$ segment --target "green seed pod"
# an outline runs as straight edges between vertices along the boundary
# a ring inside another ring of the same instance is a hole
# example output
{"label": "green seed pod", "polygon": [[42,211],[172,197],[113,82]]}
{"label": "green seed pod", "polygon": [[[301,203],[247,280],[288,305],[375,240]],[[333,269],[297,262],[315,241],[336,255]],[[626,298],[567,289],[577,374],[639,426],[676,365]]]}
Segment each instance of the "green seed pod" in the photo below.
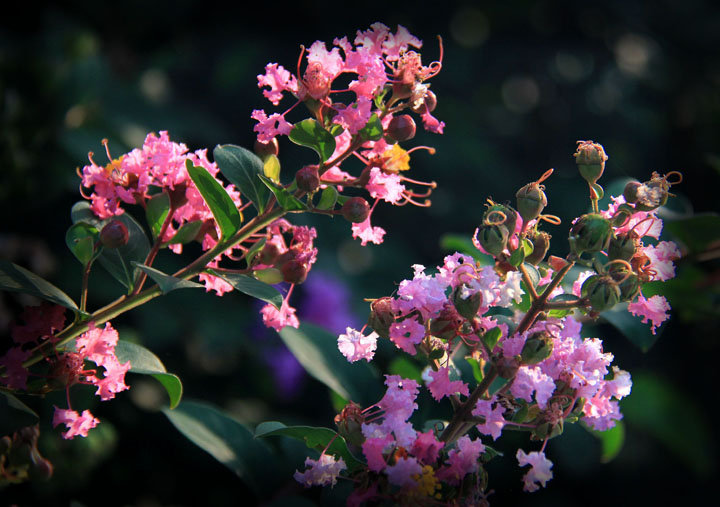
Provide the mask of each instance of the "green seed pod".
{"label": "green seed pod", "polygon": [[634,300],[641,288],[641,283],[639,277],[628,269],[623,265],[615,265],[610,268],[610,274],[620,290],[620,302],[628,302]]}
{"label": "green seed pod", "polygon": [[481,292],[476,292],[465,299],[461,297],[461,294],[463,287],[458,287],[453,294],[452,300],[456,310],[463,317],[469,320],[473,319],[477,314],[483,299]]}
{"label": "green seed pod", "polygon": [[636,203],[638,199],[638,191],[642,184],[638,181],[631,181],[626,184],[623,193],[626,203]]}
{"label": "green seed pod", "polygon": [[546,332],[537,332],[530,336],[526,341],[521,353],[522,363],[528,365],[533,365],[541,362],[546,359],[551,355],[553,348],[553,344],[552,337]]}
{"label": "green seed pod", "polygon": [[634,256],[637,251],[637,239],[633,233],[625,233],[614,237],[612,237],[609,243],[607,252],[609,260],[620,260],[629,261]]}
{"label": "green seed pod", "polygon": [[611,309],[616,304],[620,301],[620,290],[616,282],[610,276],[604,275],[593,275],[583,282],[581,293],[583,298],[587,298],[593,311],[600,312]]}
{"label": "green seed pod", "polygon": [[495,364],[495,366],[498,372],[499,376],[505,379],[509,379],[514,378],[520,366],[520,356],[516,356],[512,357],[505,357],[499,358]]}
{"label": "green seed pod", "polygon": [[483,225],[480,226],[477,238],[484,250],[492,255],[497,256],[501,255],[504,249],[506,248],[509,236],[509,230],[503,225]]}
{"label": "green seed pod", "polygon": [[525,257],[525,262],[529,263],[533,265],[538,265],[545,257],[549,249],[551,236],[547,233],[543,231],[537,231],[528,237],[533,246],[533,250],[531,254]]}
{"label": "green seed pod", "polygon": [[608,158],[604,151],[603,147],[599,144],[588,141],[578,141],[577,151],[574,155],[577,165],[582,177],[589,183],[595,183],[602,176],[605,166],[605,162]]}
{"label": "green seed pod", "polygon": [[504,225],[507,229],[510,235],[515,231],[518,215],[517,211],[510,207],[496,203],[492,203],[488,208],[483,215],[482,223],[485,225]]}
{"label": "green seed pod", "polygon": [[571,250],[578,256],[585,252],[594,253],[604,250],[607,246],[613,234],[612,227],[609,221],[598,214],[590,213],[582,216],[577,220],[570,230],[569,241]]}
{"label": "green seed pod", "polygon": [[453,305],[446,303],[443,307],[438,316],[438,317],[431,320],[429,330],[432,335],[445,340],[450,340],[456,337],[458,333],[458,329],[465,321],[458,313]]}
{"label": "green seed pod", "polygon": [[547,204],[547,198],[543,190],[543,186],[535,182],[531,182],[517,191],[516,195],[517,209],[520,215],[523,219],[525,223],[536,218],[540,215]]}

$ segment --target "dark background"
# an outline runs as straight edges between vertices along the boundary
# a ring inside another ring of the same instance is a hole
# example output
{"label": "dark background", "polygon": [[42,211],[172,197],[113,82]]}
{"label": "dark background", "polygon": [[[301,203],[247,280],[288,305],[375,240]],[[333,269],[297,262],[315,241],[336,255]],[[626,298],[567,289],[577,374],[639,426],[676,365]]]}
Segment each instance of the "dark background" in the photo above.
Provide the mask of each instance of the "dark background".
{"label": "dark background", "polygon": [[[480,220],[486,197],[510,201],[518,188],[554,166],[556,172],[546,184],[550,211],[568,221],[585,211],[586,184],[577,176],[572,156],[578,138],[602,142],[610,158],[602,185],[629,178],[647,179],[651,171],[681,170],[685,176],[673,208],[680,214],[717,211],[720,163],[720,11],[711,0],[616,2],[464,2],[344,4],[298,2],[222,8],[209,2],[121,3],[65,2],[65,7],[31,6],[0,21],[0,256],[32,268],[76,297],[79,291],[80,268],[63,245],[71,206],[78,198],[75,168],[85,166],[90,149],[104,161],[101,138],[109,138],[114,157],[141,144],[148,131],[168,130],[172,139],[196,149],[229,142],[250,147],[254,139],[250,112],[257,108],[272,109],[255,84],[267,61],[295,68],[300,44],[348,36],[378,20],[393,28],[400,23],[424,41],[424,62],[438,58],[437,34],[444,38],[443,72],[431,81],[439,103],[434,115],[446,123],[445,135],[418,134],[416,142],[436,147],[434,157],[422,152],[413,155],[411,177],[439,182],[431,209],[379,207],[374,220],[388,231],[384,245],[362,248],[350,238],[350,227],[341,220],[308,219],[318,228],[320,257],[311,275],[344,282],[347,298],[335,297],[334,327],[340,314],[362,325],[368,311],[361,298],[389,294],[415,263],[435,266],[444,254],[438,239],[446,232],[470,235]],[[650,502],[661,505],[677,499],[697,505],[716,473],[717,443],[713,425],[717,378],[718,264],[707,245],[698,250],[688,249],[678,268],[679,278],[667,295],[675,310],[656,345],[645,354],[607,326],[600,326],[606,349],[648,389],[629,397],[626,446],[614,461],[601,465],[599,444],[577,426],[548,444],[555,475],[545,491],[524,495],[510,442],[507,455],[489,466],[492,505],[560,505]],[[96,505],[231,505],[255,502],[239,479],[176,432],[156,407],[158,394],[153,383],[132,377],[133,389],[92,409],[104,422],[87,438],[65,443],[49,426],[50,405],[45,405],[42,448],[56,465],[56,476],[47,483],[24,484],[0,491],[0,498],[19,505]],[[223,298],[180,291],[114,321],[123,338],[136,340],[153,349],[184,382],[187,396],[213,402],[249,425],[269,419],[329,426],[334,415],[326,389],[298,371],[276,337],[257,326],[257,307],[235,294]],[[98,271],[91,282],[91,307],[104,305],[119,294],[121,287]],[[280,156],[286,181],[312,155],[282,140]],[[315,284],[293,299],[308,316],[314,303],[341,289]],[[6,328],[22,301],[3,294],[0,325]],[[552,251],[565,254],[564,230],[558,226]],[[90,391],[76,395],[78,405],[94,403]],[[272,371],[267,365],[281,360],[291,366]],[[282,495],[297,491],[291,480]]]}

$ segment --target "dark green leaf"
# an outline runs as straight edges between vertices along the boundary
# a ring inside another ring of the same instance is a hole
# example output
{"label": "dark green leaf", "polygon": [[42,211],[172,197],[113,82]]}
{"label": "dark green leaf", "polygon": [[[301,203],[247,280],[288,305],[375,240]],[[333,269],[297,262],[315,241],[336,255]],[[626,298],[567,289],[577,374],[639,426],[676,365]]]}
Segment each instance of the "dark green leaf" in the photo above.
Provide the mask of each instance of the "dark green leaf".
{"label": "dark green leaf", "polygon": [[470,366],[472,370],[473,376],[478,383],[482,381],[484,377],[484,373],[477,359],[468,356],[464,358]]}
{"label": "dark green leaf", "polygon": [[607,463],[613,460],[619,453],[623,447],[625,436],[625,429],[623,421],[617,421],[614,427],[605,431],[598,431],[591,428],[584,424],[582,425],[601,442],[601,463]]}
{"label": "dark green leaf", "polygon": [[267,447],[260,441],[256,440],[247,428],[215,407],[201,402],[184,400],[175,410],[165,409],[163,411],[170,421],[182,434],[199,447],[204,450],[244,480],[255,492],[258,496],[270,494],[281,478],[275,478],[273,458]]}
{"label": "dark green leaf", "polygon": [[18,430],[25,427],[37,424],[39,419],[38,415],[31,409],[10,393],[0,392],[0,413],[3,417],[0,417],[0,436],[9,435]]}
{"label": "dark green leaf", "polygon": [[169,406],[172,410],[178,405],[181,399],[183,391],[183,387],[179,378],[175,374],[168,373],[164,365],[158,357],[146,348],[136,344],[119,339],[115,349],[115,353],[120,363],[124,364],[125,362],[130,361],[131,365],[130,372],[152,376],[161,383],[166,390],[168,394],[170,402]]}
{"label": "dark green leaf", "polygon": [[384,132],[381,120],[379,118],[376,113],[373,113],[367,123],[358,133],[364,140],[376,141],[382,138]]}
{"label": "dark green leaf", "polygon": [[264,175],[275,182],[279,182],[279,179],[281,168],[280,162],[277,156],[272,153],[265,158],[263,167]]}
{"label": "dark green leaf", "polygon": [[502,335],[502,330],[498,327],[494,327],[483,334],[482,339],[485,344],[492,353],[495,346],[499,340]]}
{"label": "dark green leaf", "polygon": [[481,265],[486,266],[495,265],[494,257],[481,253],[473,244],[471,239],[468,236],[455,234],[444,234],[440,240],[440,247],[444,250],[450,252],[454,252],[456,251],[470,256],[479,261]]}
{"label": "dark green leaf", "polygon": [[713,213],[705,213],[674,221],[667,221],[664,226],[666,231],[678,240],[685,244],[691,253],[697,254],[704,251],[710,243],[720,238],[720,216]]}
{"label": "dark green leaf", "polygon": [[182,244],[190,242],[195,240],[202,226],[203,222],[199,220],[195,220],[197,221],[187,222],[180,227],[173,237],[168,243],[171,244]]}
{"label": "dark green leaf", "polygon": [[[695,472],[696,476],[707,479],[714,476],[716,461],[712,445],[713,435],[706,407],[698,405],[693,394],[682,391],[671,381],[654,374],[634,371],[632,375],[633,386],[631,395],[620,401],[628,431],[637,430],[656,438],[689,469]],[[703,401],[706,405],[710,400]]]}
{"label": "dark green leaf", "polygon": [[0,290],[24,293],[52,302],[73,310],[78,312],[78,308],[74,301],[61,290],[37,275],[11,262],[0,260]]}
{"label": "dark green leaf", "polygon": [[335,151],[336,143],[334,136],[326,130],[314,119],[309,118],[298,123],[296,123],[290,132],[289,137],[291,141],[299,145],[309,147],[318,153],[321,162],[327,161]]}
{"label": "dark green leaf", "polygon": [[528,263],[524,263],[524,266],[534,287],[538,287],[537,286],[541,278],[541,277],[536,267]]}
{"label": "dark green leaf", "polygon": [[525,257],[525,249],[521,244],[518,248],[513,251],[509,259],[509,263],[513,266],[517,267],[524,261]]}
{"label": "dark green leaf", "polygon": [[280,206],[287,211],[292,211],[305,210],[308,208],[305,204],[283,187],[275,183],[270,179],[262,175],[259,178],[275,196]]}
{"label": "dark green leaf", "polygon": [[318,203],[316,208],[322,210],[328,210],[333,209],[335,205],[338,200],[338,192],[334,186],[327,186],[322,192]]}
{"label": "dark green leaf", "polygon": [[395,358],[388,366],[388,374],[399,375],[404,378],[415,380],[420,383],[422,383],[422,373],[418,365],[406,357],[401,355]]}
{"label": "dark green leaf", "polygon": [[154,281],[158,284],[163,294],[179,289],[192,288],[203,288],[204,286],[198,283],[171,276],[151,267],[139,263],[133,262],[133,265],[142,270]]}
{"label": "dark green leaf", "polygon": [[650,323],[646,324],[642,323],[641,318],[630,314],[627,309],[628,303],[621,303],[616,305],[610,310],[601,313],[602,317],[622,333],[628,340],[646,353],[655,343],[664,327],[657,328],[656,334],[652,334]]}
{"label": "dark green leaf", "polygon": [[93,258],[96,254],[95,246],[99,239],[99,231],[92,225],[80,222],[72,225],[68,230],[66,234],[66,244],[70,250],[80,262],[85,267]]}
{"label": "dark green leaf", "polygon": [[251,201],[259,213],[263,213],[269,196],[268,188],[258,179],[258,175],[264,175],[264,165],[262,160],[253,153],[243,147],[228,144],[216,146],[213,153],[214,159],[223,174],[245,197]]}
{"label": "dark green leaf", "polygon": [[163,225],[170,211],[170,200],[168,195],[164,192],[155,195],[147,201],[146,210],[146,218],[154,239],[160,234]]}
{"label": "dark green leaf", "polygon": [[378,390],[379,384],[373,371],[367,363],[360,361],[350,364],[339,351],[337,345],[337,337],[321,328],[307,324],[302,324],[298,330],[287,326],[279,333],[281,338],[309,374],[332,389],[345,398],[367,406],[375,402],[380,398]]}
{"label": "dark green leaf", "polygon": [[208,272],[223,279],[232,285],[236,289],[246,294],[271,304],[279,309],[282,305],[283,297],[281,293],[275,288],[248,275],[231,273],[222,273],[212,270],[208,270]]}
{"label": "dark green leaf", "polygon": [[341,125],[337,124],[332,124],[329,129],[329,132],[335,137],[336,137],[342,134],[345,130]]}
{"label": "dark green leaf", "polygon": [[332,443],[327,449],[326,454],[330,454],[342,458],[347,466],[349,471],[352,472],[363,467],[363,463],[353,456],[348,449],[344,438],[329,428],[304,426],[287,426],[279,422],[273,421],[270,421],[259,424],[255,431],[255,438],[282,435],[304,441],[308,448],[314,449],[322,452],[332,439]]}
{"label": "dark green leaf", "polygon": [[[574,309],[570,308],[571,309],[552,309],[548,311],[548,316],[556,318],[562,318],[572,313],[573,313]],[[549,300],[552,302],[575,301],[580,301],[580,298],[572,294],[561,294]]]}
{"label": "dark green leaf", "polygon": [[207,170],[202,167],[194,166],[190,160],[186,160],[186,167],[188,172],[211,211],[221,231],[221,239],[226,239],[232,236],[240,227],[242,220],[239,212],[235,204],[222,186]]}
{"label": "dark green leaf", "polygon": [[104,221],[100,221],[94,214],[85,200],[75,204],[71,211],[71,217],[74,223],[84,222],[94,226],[101,231],[104,224],[112,220],[117,220],[123,223],[128,231],[128,242],[124,246],[114,249],[104,248],[98,258],[101,265],[117,280],[127,288],[129,293],[132,289],[136,271],[131,262],[143,263],[150,250],[150,243],[140,224],[127,212]]}

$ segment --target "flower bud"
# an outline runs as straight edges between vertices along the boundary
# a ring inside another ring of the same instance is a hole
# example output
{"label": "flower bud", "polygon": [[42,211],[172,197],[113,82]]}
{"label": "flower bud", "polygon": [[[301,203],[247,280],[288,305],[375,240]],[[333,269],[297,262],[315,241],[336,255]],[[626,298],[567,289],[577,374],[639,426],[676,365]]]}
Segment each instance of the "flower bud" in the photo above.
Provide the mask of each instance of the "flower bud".
{"label": "flower bud", "polygon": [[633,203],[637,202],[638,198],[638,191],[642,184],[638,181],[631,181],[626,184],[623,192],[623,196],[627,203]]}
{"label": "flower bud", "polygon": [[531,182],[521,188],[516,194],[518,212],[523,219],[525,223],[538,217],[547,205],[547,198],[543,190],[543,187],[536,182]]}
{"label": "flower bud", "polygon": [[467,291],[467,287],[464,285],[457,288],[454,292],[452,300],[455,308],[460,315],[468,320],[472,320],[476,315],[483,300],[482,295],[479,291],[469,295],[465,299],[460,295],[465,291]]}
{"label": "flower bud", "polygon": [[449,341],[457,336],[459,327],[463,324],[464,320],[458,313],[453,305],[446,302],[443,307],[438,316],[431,320],[429,330],[432,335]]}
{"label": "flower bud", "polygon": [[546,422],[539,425],[533,432],[533,437],[538,440],[544,440],[553,438],[563,433],[564,427],[564,422],[562,418],[557,422]]}
{"label": "flower bud", "polygon": [[609,260],[620,260],[629,261],[634,256],[637,251],[637,240],[633,233],[625,233],[614,237],[612,237],[609,243],[607,252]]}
{"label": "flower bud", "polygon": [[400,115],[392,118],[386,130],[386,134],[392,141],[405,141],[411,139],[415,136],[416,130],[415,120],[409,115]]}
{"label": "flower bud", "polygon": [[255,270],[253,273],[256,279],[267,284],[271,285],[279,283],[283,281],[284,277],[282,271],[276,268],[265,268],[267,269]]}
{"label": "flower bud", "polygon": [[276,138],[274,138],[268,142],[263,142],[256,140],[253,147],[253,150],[260,158],[264,159],[266,156],[273,155],[277,156],[279,152],[279,144]]}
{"label": "flower bud", "polygon": [[651,211],[663,205],[667,202],[669,195],[669,191],[670,185],[665,177],[661,177],[658,173],[653,173],[651,180],[642,184],[637,190],[637,200],[635,204],[635,208],[640,211]]}
{"label": "flower bud", "polygon": [[353,223],[360,223],[365,221],[368,217],[370,213],[370,207],[366,200],[360,197],[353,197],[344,203],[341,209],[342,216],[347,220]]}
{"label": "flower bud", "polygon": [[265,265],[274,265],[280,254],[280,250],[277,244],[271,242],[265,244],[256,258],[258,263]]}
{"label": "flower bud", "polygon": [[602,176],[605,166],[605,162],[608,158],[604,151],[603,147],[599,144],[588,141],[578,141],[577,151],[574,155],[575,159],[582,177],[589,183],[594,183]]}
{"label": "flower bud", "polygon": [[620,265],[618,265],[611,267],[610,274],[620,290],[620,302],[628,302],[634,300],[640,290],[641,285],[639,277],[624,266]]}
{"label": "flower bud", "polygon": [[541,362],[549,357],[553,350],[553,343],[552,338],[548,332],[537,332],[530,336],[526,341],[521,353],[522,363],[528,365],[533,365]]}
{"label": "flower bud", "polygon": [[412,107],[412,111],[416,113],[421,114],[425,112],[425,108],[427,107],[427,112],[433,112],[437,105],[437,97],[431,90],[427,90],[422,100],[417,104]]}
{"label": "flower bud", "polygon": [[515,231],[518,218],[518,213],[511,207],[496,203],[492,203],[487,209],[483,215],[482,223],[485,225],[504,225],[507,229],[511,236]]}
{"label": "flower bud", "polygon": [[525,257],[525,262],[529,263],[533,265],[538,265],[545,257],[549,249],[551,236],[547,233],[543,231],[536,231],[536,232],[528,236],[528,238],[531,242],[533,246],[533,250],[530,255]]}
{"label": "flower bud", "polygon": [[390,326],[395,320],[395,316],[392,310],[392,298],[388,297],[383,297],[372,302],[368,323],[371,328],[381,337],[389,339],[389,330]]}
{"label": "flower bud", "polygon": [[585,252],[593,253],[604,250],[607,246],[613,233],[610,221],[598,214],[590,213],[579,217],[570,230],[569,241],[571,250],[578,256]]}
{"label": "flower bud", "polygon": [[349,443],[358,446],[362,445],[365,439],[362,433],[362,425],[365,421],[365,417],[360,406],[351,401],[343,409],[340,414],[335,416],[334,421],[338,429],[338,433]]}
{"label": "flower bud", "polygon": [[505,379],[509,379],[514,378],[520,366],[520,356],[516,356],[512,357],[505,357],[499,358],[495,364],[495,366],[498,372],[499,376]]}
{"label": "flower bud", "polygon": [[121,247],[127,244],[129,236],[128,234],[128,230],[124,223],[119,220],[113,220],[105,225],[100,232],[100,240],[103,246],[110,249],[113,249]]}
{"label": "flower bud", "polygon": [[284,281],[294,284],[301,284],[307,279],[308,269],[305,264],[295,259],[292,259],[282,264],[280,269],[282,273]]}
{"label": "flower bud", "polygon": [[317,165],[310,165],[302,168],[296,173],[296,182],[299,189],[305,192],[314,192],[320,185],[320,177]]}
{"label": "flower bud", "polygon": [[581,291],[582,297],[587,298],[593,311],[600,312],[611,309],[616,304],[620,301],[620,290],[615,282],[610,276],[592,275],[583,283]]}
{"label": "flower bud", "polygon": [[509,230],[503,225],[483,225],[479,227],[477,238],[484,250],[494,256],[498,256],[502,254],[503,250],[506,248],[509,236]]}

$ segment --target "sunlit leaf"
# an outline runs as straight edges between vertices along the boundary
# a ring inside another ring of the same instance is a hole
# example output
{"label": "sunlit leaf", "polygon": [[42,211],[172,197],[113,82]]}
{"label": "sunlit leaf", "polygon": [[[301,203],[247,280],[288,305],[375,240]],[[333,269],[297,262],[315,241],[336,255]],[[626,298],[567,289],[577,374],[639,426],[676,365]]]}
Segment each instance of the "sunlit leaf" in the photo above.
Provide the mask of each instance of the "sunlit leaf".
{"label": "sunlit leaf", "polygon": [[262,175],[259,176],[261,180],[275,196],[280,206],[287,211],[293,211],[306,210],[307,206],[285,188],[275,183],[270,179]]}
{"label": "sunlit leaf", "polygon": [[212,270],[207,271],[213,275],[217,276],[228,282],[237,290],[251,296],[271,304],[279,309],[282,305],[283,297],[281,293],[275,288],[248,275],[232,273],[220,272]]}
{"label": "sunlit leaf", "polygon": [[259,213],[263,213],[270,193],[267,188],[257,177],[264,174],[264,165],[262,160],[249,150],[235,145],[228,144],[216,146],[213,152],[214,159],[223,175],[242,193],[244,197],[250,200]]}
{"label": "sunlit leaf", "polygon": [[95,247],[99,239],[99,231],[92,225],[80,222],[72,225],[68,230],[66,234],[66,244],[75,257],[85,266],[90,262],[97,253]]}
{"label": "sunlit leaf", "polygon": [[326,130],[314,119],[309,118],[295,124],[289,134],[290,140],[296,144],[308,147],[312,149],[318,153],[321,162],[327,161],[335,151],[336,143],[334,136]]}
{"label": "sunlit leaf", "polygon": [[146,208],[146,218],[151,230],[153,237],[155,238],[160,234],[163,225],[170,211],[170,200],[168,195],[164,192],[155,195],[147,201]]}
{"label": "sunlit leaf", "polygon": [[152,376],[162,384],[168,394],[170,402],[169,409],[174,409],[180,402],[183,391],[183,386],[178,376],[168,373],[164,365],[158,357],[149,350],[139,345],[119,339],[115,349],[115,353],[120,363],[124,363],[130,361],[131,365],[130,372],[140,374]]}
{"label": "sunlit leaf", "polygon": [[200,220],[189,222],[185,222],[175,234],[168,242],[170,244],[184,244],[195,240],[203,224],[204,223]]}
{"label": "sunlit leaf", "polygon": [[600,459],[602,463],[607,463],[613,460],[621,451],[624,443],[625,435],[625,427],[623,421],[617,421],[614,427],[605,431],[598,431],[593,429],[588,426],[583,424],[584,427],[600,441],[601,445],[601,457]]}
{"label": "sunlit leaf", "polygon": [[174,277],[164,273],[154,268],[138,263],[132,263],[137,267],[146,273],[154,281],[158,284],[163,294],[166,294],[174,290],[189,288],[204,288],[204,285],[192,281]]}
{"label": "sunlit leaf", "polygon": [[187,170],[202,196],[205,202],[210,209],[220,230],[222,239],[226,239],[232,236],[240,227],[242,220],[239,212],[235,204],[220,183],[203,167],[194,166],[190,160],[186,160],[186,166]]}

